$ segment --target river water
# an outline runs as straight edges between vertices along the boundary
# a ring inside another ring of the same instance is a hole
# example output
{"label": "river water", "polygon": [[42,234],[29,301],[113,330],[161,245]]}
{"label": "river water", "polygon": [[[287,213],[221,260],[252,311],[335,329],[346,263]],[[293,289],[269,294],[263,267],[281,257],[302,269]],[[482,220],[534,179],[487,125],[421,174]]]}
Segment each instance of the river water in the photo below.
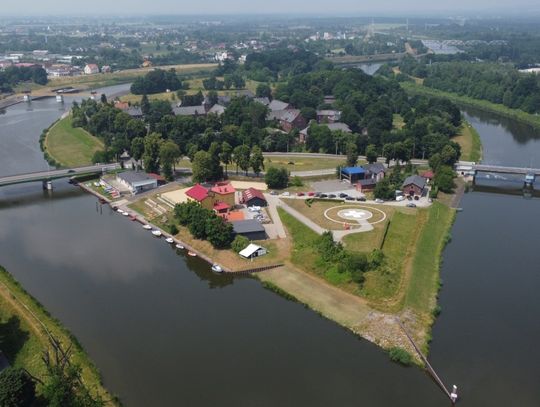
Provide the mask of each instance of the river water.
{"label": "river water", "polygon": [[[60,180],[52,193],[42,191],[40,183],[0,188],[0,262],[56,317],[76,335],[103,374],[105,385],[129,406],[385,406],[447,406],[449,402],[429,377],[420,370],[392,364],[384,352],[313,312],[263,289],[257,279],[215,276],[204,262],[178,254],[161,240],[154,239],[138,225],[104,208],[98,209],[95,198]],[[534,231],[540,217],[536,216],[538,202],[517,197],[473,192],[465,196],[453,232],[454,239],[445,252],[442,276],[445,282],[440,299],[443,311],[434,328],[431,358],[442,378],[460,386],[463,406],[538,406],[540,398],[537,380],[540,375],[538,314],[540,306],[534,295],[539,287]],[[0,116],[0,174],[47,169],[37,143],[40,131],[63,113],[56,102],[49,99],[11,108]],[[471,114],[471,119],[487,141],[496,125]]]}

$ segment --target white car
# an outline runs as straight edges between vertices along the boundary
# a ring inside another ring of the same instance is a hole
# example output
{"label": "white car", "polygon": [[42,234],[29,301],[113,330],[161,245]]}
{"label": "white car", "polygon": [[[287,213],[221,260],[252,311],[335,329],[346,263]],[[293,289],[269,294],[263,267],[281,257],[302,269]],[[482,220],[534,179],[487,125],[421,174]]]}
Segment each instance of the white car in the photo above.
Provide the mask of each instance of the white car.
{"label": "white car", "polygon": [[401,195],[399,196],[397,196],[395,200],[398,202],[404,201],[406,199],[405,196]]}
{"label": "white car", "polygon": [[248,207],[248,211],[253,212],[259,212],[261,211],[261,207],[259,206],[250,206],[252,207]]}
{"label": "white car", "polygon": [[282,195],[282,196],[286,196],[286,197],[290,196],[290,192],[286,191],[287,192],[283,192]]}
{"label": "white car", "polygon": [[375,198],[375,203],[384,203],[384,200],[383,200],[379,198],[377,198],[376,200]]}

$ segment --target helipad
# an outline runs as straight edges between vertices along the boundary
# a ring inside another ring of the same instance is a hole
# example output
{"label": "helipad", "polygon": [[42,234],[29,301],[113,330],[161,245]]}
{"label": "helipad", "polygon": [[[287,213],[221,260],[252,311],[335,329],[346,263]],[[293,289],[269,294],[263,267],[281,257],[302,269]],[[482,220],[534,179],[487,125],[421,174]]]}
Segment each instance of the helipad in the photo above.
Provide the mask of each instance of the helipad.
{"label": "helipad", "polygon": [[[382,222],[386,219],[386,213],[378,208],[370,207],[359,205],[342,205],[336,206],[327,209],[324,213],[325,218],[333,222],[344,225],[356,224],[365,225],[373,225]],[[373,221],[369,220],[375,217]]]}

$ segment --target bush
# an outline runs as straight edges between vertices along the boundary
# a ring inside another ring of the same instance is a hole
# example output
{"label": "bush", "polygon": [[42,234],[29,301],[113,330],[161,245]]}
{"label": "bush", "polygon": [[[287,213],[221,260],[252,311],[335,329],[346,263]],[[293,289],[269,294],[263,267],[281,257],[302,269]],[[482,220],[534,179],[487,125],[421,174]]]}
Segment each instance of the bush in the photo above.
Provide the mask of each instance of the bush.
{"label": "bush", "polygon": [[393,362],[399,363],[405,366],[409,366],[413,363],[413,359],[411,355],[408,351],[398,347],[394,347],[389,350],[389,354],[390,358]]}
{"label": "bush", "polygon": [[298,176],[294,176],[290,182],[290,186],[299,187],[303,186],[304,185],[302,179]]}
{"label": "bush", "polygon": [[0,405],[4,407],[18,407],[33,406],[35,399],[35,384],[25,370],[18,368],[13,368],[11,367],[4,370],[0,375]]}
{"label": "bush", "polygon": [[273,188],[280,189],[287,187],[289,178],[289,174],[287,170],[283,168],[270,167],[267,171],[265,175],[265,181],[269,188]]}
{"label": "bush", "polygon": [[175,235],[179,233],[179,231],[176,225],[175,224],[171,224],[169,227],[169,232],[173,235]]}
{"label": "bush", "polygon": [[232,250],[237,253],[244,249],[245,248],[249,245],[249,239],[244,236],[240,235],[237,235],[234,239],[231,245]]}

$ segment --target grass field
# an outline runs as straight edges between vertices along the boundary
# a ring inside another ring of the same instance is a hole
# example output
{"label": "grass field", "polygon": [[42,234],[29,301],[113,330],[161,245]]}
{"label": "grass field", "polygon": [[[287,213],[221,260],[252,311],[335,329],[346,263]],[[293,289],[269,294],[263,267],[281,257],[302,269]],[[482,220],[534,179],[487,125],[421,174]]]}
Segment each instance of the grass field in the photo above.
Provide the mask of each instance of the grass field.
{"label": "grass field", "polygon": [[451,140],[456,141],[461,147],[461,159],[466,161],[479,162],[482,158],[482,145],[480,137],[477,131],[471,124],[466,121],[464,121],[460,130],[460,133]]}
{"label": "grass field", "polygon": [[45,147],[47,152],[56,162],[65,167],[74,167],[92,164],[92,158],[95,152],[104,148],[103,143],[97,138],[91,135],[85,130],[81,128],[73,128],[71,115],[55,123],[48,133],[45,142]]}
{"label": "grass field", "polygon": [[[272,167],[281,168],[285,168],[290,171],[308,171],[324,169],[335,169],[338,165],[343,165],[346,159],[345,157],[341,158],[321,157],[305,157],[283,156],[266,156],[264,163],[266,169]],[[359,164],[363,164],[360,161]]]}
{"label": "grass field", "polygon": [[[99,373],[75,338],[55,319],[49,315],[45,309],[20,286],[6,270],[0,267],[0,336],[2,340],[2,350],[12,365],[26,369],[33,375],[45,381],[46,368],[41,358],[44,350],[50,347],[47,333],[43,326],[50,332],[55,339],[60,341],[65,349],[71,343],[73,343],[72,363],[80,365],[82,369],[82,378],[85,385],[93,395],[99,394],[103,399],[108,401],[105,405],[115,405],[111,400],[111,396],[102,385]],[[40,386],[37,387],[38,393],[40,392]]]}

